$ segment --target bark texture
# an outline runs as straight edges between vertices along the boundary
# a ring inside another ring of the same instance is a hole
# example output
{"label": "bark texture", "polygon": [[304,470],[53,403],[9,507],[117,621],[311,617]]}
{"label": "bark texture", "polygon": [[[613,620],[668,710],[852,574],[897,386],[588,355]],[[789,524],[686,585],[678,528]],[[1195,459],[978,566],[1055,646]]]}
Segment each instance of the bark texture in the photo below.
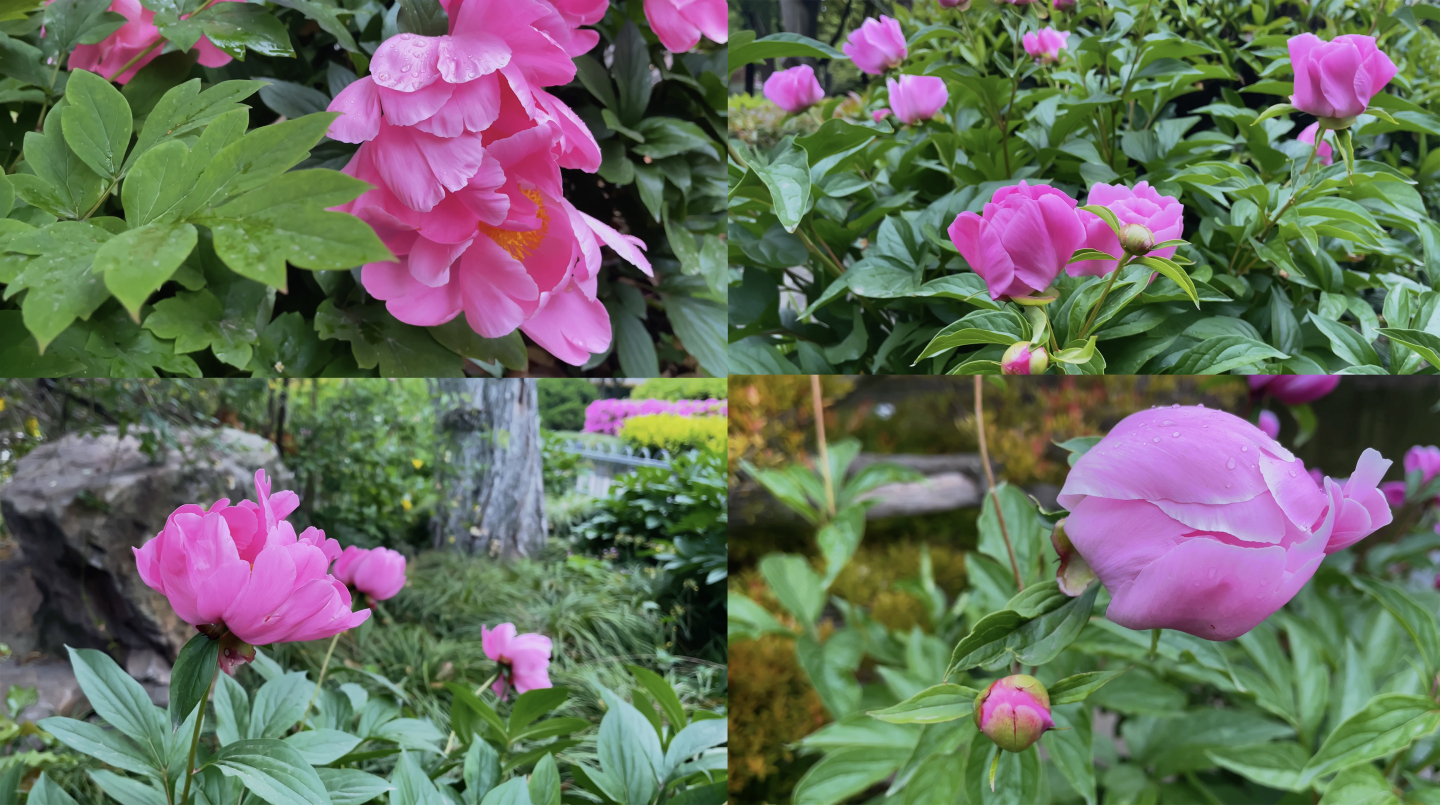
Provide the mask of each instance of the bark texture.
{"label": "bark texture", "polygon": [[535,379],[435,379],[436,427],[443,447],[439,462],[443,501],[432,523],[435,547],[449,546],[468,553],[500,558],[535,557],[545,545],[547,532],[542,475],[542,455]]}

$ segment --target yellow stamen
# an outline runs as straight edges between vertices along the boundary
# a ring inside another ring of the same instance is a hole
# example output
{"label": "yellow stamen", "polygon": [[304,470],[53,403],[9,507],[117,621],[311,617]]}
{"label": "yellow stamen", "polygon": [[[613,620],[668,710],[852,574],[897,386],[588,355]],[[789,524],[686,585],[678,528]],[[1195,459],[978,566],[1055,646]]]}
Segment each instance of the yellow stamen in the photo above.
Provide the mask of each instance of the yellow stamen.
{"label": "yellow stamen", "polygon": [[538,190],[532,189],[522,189],[520,193],[536,204],[537,208],[536,215],[541,223],[537,229],[522,231],[506,230],[491,226],[483,222],[478,223],[478,230],[486,235],[515,259],[522,261],[532,255],[548,233],[549,219],[548,211]]}

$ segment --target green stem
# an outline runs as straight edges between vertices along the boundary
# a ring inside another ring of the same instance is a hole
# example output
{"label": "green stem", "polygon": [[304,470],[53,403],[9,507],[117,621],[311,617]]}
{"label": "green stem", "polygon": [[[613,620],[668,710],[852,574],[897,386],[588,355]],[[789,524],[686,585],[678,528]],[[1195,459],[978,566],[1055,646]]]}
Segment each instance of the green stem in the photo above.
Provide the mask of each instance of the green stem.
{"label": "green stem", "polygon": [[1130,259],[1130,255],[1122,252],[1122,256],[1118,259],[1116,268],[1112,271],[1108,280],[1102,291],[1102,293],[1093,308],[1089,317],[1080,333],[1080,341],[1085,340],[1118,276]]}
{"label": "green stem", "polygon": [[339,637],[341,633],[336,633],[332,638],[326,653],[315,687],[303,713],[298,729],[303,730],[308,719],[308,714],[316,699],[323,683],[325,677],[328,670],[328,665],[331,659]]}
{"label": "green stem", "polygon": [[[481,685],[476,691],[477,698],[486,689],[490,687],[500,676],[500,672],[498,671],[492,677]],[[453,749],[457,734],[452,730],[447,740],[444,753],[447,757]]]}
{"label": "green stem", "polygon": [[974,397],[978,444],[988,485],[988,490],[995,508],[995,513],[1007,551],[1017,587],[1017,591],[1023,591],[1025,587],[1001,508],[994,477],[989,460],[984,426],[982,377],[977,374],[974,378]]}
{"label": "green stem", "polygon": [[1152,629],[1151,642],[1148,658],[1152,661],[1155,659],[1158,653],[1158,647],[1161,635],[1162,629],[1156,628]]}
{"label": "green stem", "polygon": [[220,670],[218,659],[217,661],[205,697],[200,701],[196,724],[192,737],[187,764],[183,789],[180,805],[188,804],[193,774],[196,754],[204,720],[206,703],[209,699]]}
{"label": "green stem", "polygon": [[[1265,224],[1260,233],[1256,238],[1256,242],[1263,242],[1264,237],[1273,226],[1294,203],[1300,194],[1300,189],[1298,185],[1287,201],[1277,212],[1273,217],[1267,217]],[[1293,180],[1305,177],[1313,163],[1319,146],[1323,141],[1326,129],[1317,129],[1316,141],[1313,146],[1309,158],[1299,174],[1290,178],[1282,188],[1289,185]],[[1227,273],[1234,274],[1234,266],[1243,248],[1238,248],[1233,255]]]}
{"label": "green stem", "polygon": [[[108,77],[108,81],[115,81],[117,77],[123,74],[157,48],[163,45],[165,38],[160,36]],[[218,0],[207,0],[204,4],[192,14],[187,17],[193,17],[214,5]]]}

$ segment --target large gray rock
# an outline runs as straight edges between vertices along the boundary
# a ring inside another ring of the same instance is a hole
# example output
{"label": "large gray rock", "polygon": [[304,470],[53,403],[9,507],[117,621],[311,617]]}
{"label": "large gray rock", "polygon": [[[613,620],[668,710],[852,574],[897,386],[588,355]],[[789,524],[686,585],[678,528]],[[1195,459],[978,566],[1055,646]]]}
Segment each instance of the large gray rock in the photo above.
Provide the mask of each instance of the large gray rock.
{"label": "large gray rock", "polygon": [[261,436],[224,428],[181,432],[179,446],[148,456],[134,435],[119,438],[114,431],[95,436],[68,436],[37,448],[19,462],[12,481],[0,490],[0,512],[19,550],[0,559],[0,642],[9,644],[18,660],[38,654],[64,658],[64,645],[105,649],[141,674],[158,678],[195,631],[176,616],[165,598],[141,582],[131,550],[156,535],[173,509],[188,502],[208,506],[218,498],[254,499],[253,472],[262,467],[272,476],[275,489],[286,488],[290,480],[273,445]]}

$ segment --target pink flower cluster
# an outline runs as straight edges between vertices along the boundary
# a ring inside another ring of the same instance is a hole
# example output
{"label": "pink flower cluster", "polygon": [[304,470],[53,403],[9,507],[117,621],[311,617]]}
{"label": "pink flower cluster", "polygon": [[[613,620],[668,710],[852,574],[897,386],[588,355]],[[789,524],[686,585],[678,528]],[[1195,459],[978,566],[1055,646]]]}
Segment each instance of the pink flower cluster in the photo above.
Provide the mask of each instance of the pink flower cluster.
{"label": "pink flower cluster", "polygon": [[[1063,270],[1071,276],[1103,276],[1116,268],[1113,261],[1085,261],[1069,264],[1070,257],[1081,247],[1096,249],[1119,259],[1122,252],[1116,235],[1103,220],[1089,212],[1076,209],[1077,201],[1062,191],[1045,185],[1031,185],[1024,181],[997,189],[981,214],[962,212],[947,230],[954,244],[976,273],[984,279],[992,298],[1023,296],[1046,289]],[[1175,197],[1161,195],[1142,180],[1133,189],[1118,185],[1095,184],[1090,191],[1088,204],[1106,206],[1122,225],[1139,224],[1151,229],[1157,243],[1179,237],[1183,229],[1183,207]],[[1175,247],[1154,250],[1153,255],[1172,257]]]}
{"label": "pink flower cluster", "polygon": [[728,416],[728,400],[711,398],[704,400],[687,400],[671,401],[655,399],[611,399],[597,400],[589,404],[586,410],[585,432],[601,433],[617,435],[625,421],[630,418],[644,415],[669,414],[688,417],[695,416]]}
{"label": "pink flower cluster", "polygon": [[602,244],[649,275],[643,243],[576,209],[562,196],[561,167],[596,172],[602,155],[590,130],[568,106],[543,88],[567,84],[575,78],[574,57],[592,50],[599,38],[595,31],[579,27],[597,22],[608,7],[606,0],[443,0],[450,22],[449,34],[433,37],[402,33],[385,41],[374,53],[369,74],[337,94],[329,109],[343,113],[329,129],[331,138],[362,145],[344,171],[371,184],[374,189],[335,209],[350,212],[371,224],[399,261],[369,263],[362,270],[362,284],[401,321],[420,326],[438,326],[463,313],[471,329],[487,338],[502,337],[518,328],[559,359],[578,366],[611,342],[610,316],[596,296]]}
{"label": "pink flower cluster", "polygon": [[336,578],[376,601],[388,600],[398,593],[406,583],[406,558],[394,550],[382,547],[367,549],[349,545],[334,563],[333,573]]}
{"label": "pink flower cluster", "polygon": [[505,699],[509,689],[513,688],[519,695],[532,690],[553,687],[548,675],[548,668],[551,659],[552,643],[551,638],[535,633],[517,634],[517,630],[513,623],[502,623],[492,630],[482,625],[482,648],[487,657],[497,663],[500,669],[491,688],[499,699]]}
{"label": "pink flower cluster", "polygon": [[159,534],[134,551],[140,577],[146,585],[166,596],[179,618],[222,642],[221,666],[229,673],[254,656],[253,646],[314,640],[332,636],[361,624],[370,616],[368,608],[352,612],[352,598],[344,583],[327,572],[331,562],[342,555],[338,542],[312,526],[298,535],[285,518],[297,508],[300,498],[290,490],[271,495],[271,485],[262,469],[254,477],[258,502],[244,501],[231,507],[227,498],[218,501],[207,510],[196,504],[185,504],[174,511]]}

